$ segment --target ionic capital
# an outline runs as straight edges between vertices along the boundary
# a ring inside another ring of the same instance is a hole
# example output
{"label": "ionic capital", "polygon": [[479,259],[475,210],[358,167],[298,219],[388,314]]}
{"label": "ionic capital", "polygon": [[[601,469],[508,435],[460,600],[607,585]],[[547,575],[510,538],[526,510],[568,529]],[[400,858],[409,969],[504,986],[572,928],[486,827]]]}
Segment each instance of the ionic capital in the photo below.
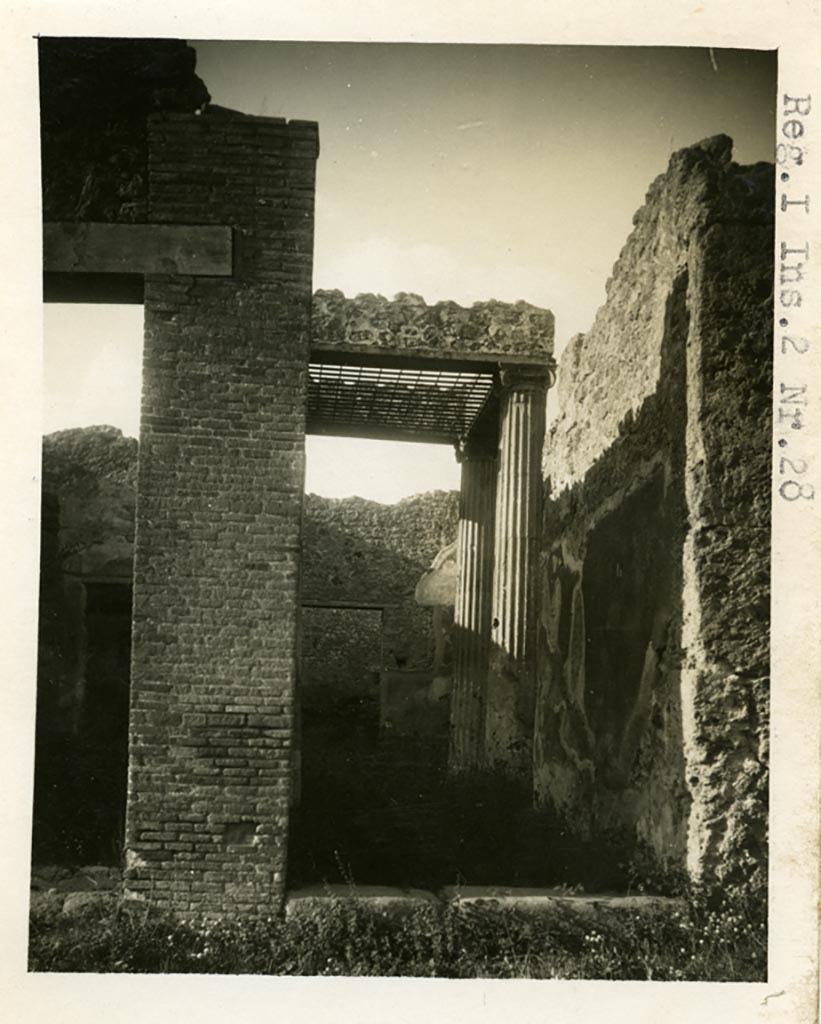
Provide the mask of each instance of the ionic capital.
{"label": "ionic capital", "polygon": [[557,363],[550,357],[547,362],[540,364],[500,364],[500,382],[502,389],[517,391],[532,391],[547,390],[555,384]]}

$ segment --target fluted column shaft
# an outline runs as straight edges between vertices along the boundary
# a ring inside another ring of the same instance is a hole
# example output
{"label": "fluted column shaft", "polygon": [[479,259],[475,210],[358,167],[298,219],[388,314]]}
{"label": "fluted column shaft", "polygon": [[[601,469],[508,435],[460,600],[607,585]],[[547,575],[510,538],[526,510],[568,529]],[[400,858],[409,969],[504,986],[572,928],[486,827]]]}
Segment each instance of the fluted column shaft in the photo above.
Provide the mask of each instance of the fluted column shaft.
{"label": "fluted column shaft", "polygon": [[458,454],[461,462],[461,481],[458,535],[458,569],[453,638],[454,670],[451,698],[451,726],[449,760],[450,768],[458,770],[476,768],[481,763],[483,746],[485,691],[487,678],[490,637],[496,470],[495,452],[474,445],[463,447]]}
{"label": "fluted column shaft", "polygon": [[503,369],[495,524],[494,564],[491,611],[491,641],[486,702],[485,755],[487,762],[524,776],[530,769],[535,692],[535,649],[537,618],[537,570],[539,550],[542,488],[541,463],[545,429],[546,396],[550,373],[546,367]]}

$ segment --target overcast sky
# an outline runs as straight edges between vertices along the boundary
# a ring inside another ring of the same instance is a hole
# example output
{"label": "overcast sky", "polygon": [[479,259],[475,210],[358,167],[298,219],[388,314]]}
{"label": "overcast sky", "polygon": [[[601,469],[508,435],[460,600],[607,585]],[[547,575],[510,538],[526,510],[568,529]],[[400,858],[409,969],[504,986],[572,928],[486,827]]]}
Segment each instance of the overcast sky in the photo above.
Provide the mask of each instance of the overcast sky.
{"label": "overcast sky", "polygon": [[[557,354],[574,334],[587,329],[604,297],[604,286],[651,180],[664,170],[672,151],[719,132],[733,136],[738,163],[773,158],[776,56],[768,53],[706,49],[227,42],[195,42],[199,72],[217,104],[254,114],[316,120],[319,126],[314,286],[355,293],[414,291],[429,301],[526,300],[555,312]],[[142,307],[50,306],[46,307],[45,431],[104,422],[138,433]],[[307,489],[333,495],[356,493],[382,501],[436,487],[458,487],[458,471],[449,448],[309,437]]]}

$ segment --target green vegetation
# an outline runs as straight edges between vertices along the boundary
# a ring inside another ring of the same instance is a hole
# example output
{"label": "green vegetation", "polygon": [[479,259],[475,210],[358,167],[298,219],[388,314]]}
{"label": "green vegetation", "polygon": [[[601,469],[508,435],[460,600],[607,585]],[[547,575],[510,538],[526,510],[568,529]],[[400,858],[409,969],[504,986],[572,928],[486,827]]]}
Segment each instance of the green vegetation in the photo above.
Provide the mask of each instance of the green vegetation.
{"label": "green vegetation", "polygon": [[70,914],[62,913],[57,896],[38,896],[32,907],[29,966],[32,971],[326,975],[669,980],[756,981],[766,979],[766,900],[736,893],[715,896],[690,892],[675,910],[601,911],[590,917],[566,910],[546,917],[496,906],[466,909],[451,905],[419,907],[405,916],[380,914],[365,906],[352,889],[350,898],[330,898],[314,909],[289,917],[275,915],[201,924],[183,923],[142,903],[114,898],[92,902]]}

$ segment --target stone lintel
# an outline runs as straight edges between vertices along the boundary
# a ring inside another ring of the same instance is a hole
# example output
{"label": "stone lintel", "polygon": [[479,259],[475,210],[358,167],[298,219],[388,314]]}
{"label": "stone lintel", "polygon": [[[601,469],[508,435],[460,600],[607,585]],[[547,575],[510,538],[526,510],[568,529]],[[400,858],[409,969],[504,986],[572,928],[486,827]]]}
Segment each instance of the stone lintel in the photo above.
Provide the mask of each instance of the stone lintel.
{"label": "stone lintel", "polygon": [[340,351],[373,355],[387,354],[426,357],[440,361],[465,360],[478,363],[508,361],[525,364],[543,364],[553,356],[554,318],[550,311],[525,302],[505,303],[492,300],[463,307],[454,302],[440,302],[429,306],[420,296],[400,292],[392,301],[380,295],[364,294],[350,299],[339,290],[319,290],[314,294],[312,320],[312,349],[316,352]]}
{"label": "stone lintel", "polygon": [[233,270],[232,243],[232,228],[220,225],[126,224],[121,223],[64,222],[43,224],[43,271],[61,273],[176,274],[206,276],[231,276]]}

